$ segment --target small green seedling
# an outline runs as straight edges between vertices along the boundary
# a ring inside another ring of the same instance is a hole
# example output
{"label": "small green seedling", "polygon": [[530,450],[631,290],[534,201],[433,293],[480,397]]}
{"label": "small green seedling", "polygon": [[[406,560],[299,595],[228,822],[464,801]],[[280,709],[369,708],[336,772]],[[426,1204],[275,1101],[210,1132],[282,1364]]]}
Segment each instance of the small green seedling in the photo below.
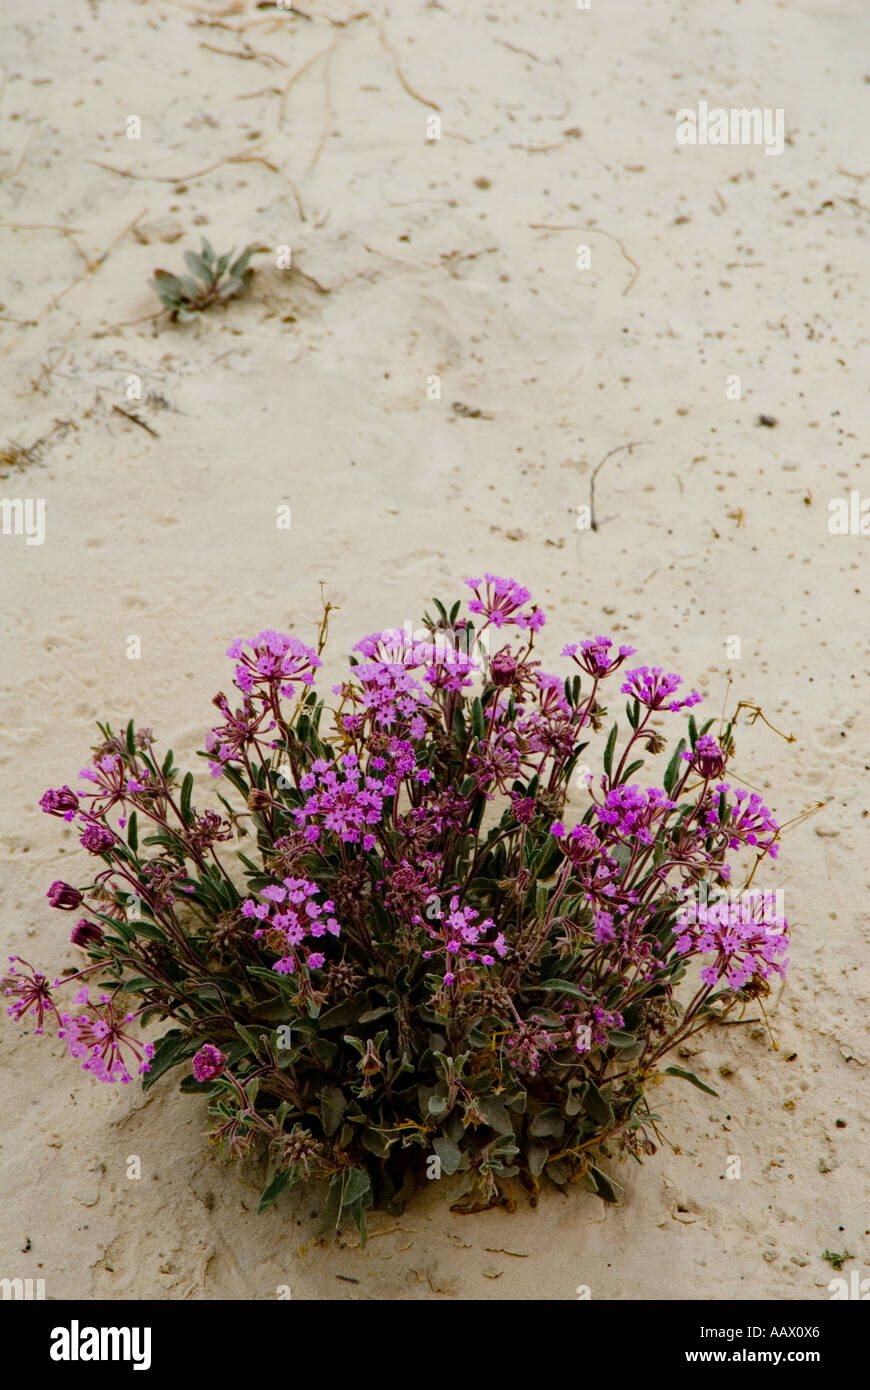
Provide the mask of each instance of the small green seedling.
{"label": "small green seedling", "polygon": [[186,250],[185,260],[192,275],[177,276],[163,269],[157,269],[151,282],[164,306],[170,310],[173,321],[190,322],[199,314],[214,304],[224,304],[245,291],[253,273],[248,263],[252,255],[261,248],[249,246],[231,263],[233,252],[218,257],[209,242],[204,237],[201,254]]}

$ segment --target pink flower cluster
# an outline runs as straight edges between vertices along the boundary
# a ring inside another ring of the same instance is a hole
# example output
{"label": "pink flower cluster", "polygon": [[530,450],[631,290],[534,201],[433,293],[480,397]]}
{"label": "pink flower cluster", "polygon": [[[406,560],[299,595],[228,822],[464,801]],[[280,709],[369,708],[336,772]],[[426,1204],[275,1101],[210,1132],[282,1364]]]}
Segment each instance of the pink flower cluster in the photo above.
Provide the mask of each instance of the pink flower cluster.
{"label": "pink flower cluster", "polygon": [[[779,848],[776,838],[780,826],[758,793],[739,788],[734,792],[734,804],[729,806],[727,802],[727,794],[731,789],[729,784],[719,784],[715,789],[714,805],[706,815],[705,824],[712,829],[722,829],[728,835],[728,848],[735,849],[744,844],[767,851],[773,860],[777,857]],[[724,813],[719,806],[724,793],[725,800]]]}
{"label": "pink flower cluster", "polygon": [[576,824],[569,833],[562,822],[555,822],[551,828],[551,833],[559,842],[563,852],[575,865],[587,863],[601,853],[601,844],[597,835],[588,825]]}
{"label": "pink flower cluster", "polygon": [[[237,638],[227,650],[227,655],[239,661],[235,671],[235,680],[238,687],[244,694],[251,694],[260,686],[276,687],[282,697],[293,697],[295,682],[308,686],[314,683],[314,671],[322,665],[317,653],[298,639],[270,630],[264,630],[256,638],[246,641]],[[251,647],[251,652],[245,652],[244,647]]]}
{"label": "pink flower cluster", "polygon": [[692,904],[679,914],[675,923],[676,949],[681,955],[691,951],[714,955],[714,961],[701,969],[701,978],[707,985],[714,986],[721,981],[728,989],[739,990],[757,974],[766,980],[774,971],[784,978],[789,957],[779,960],[788,951],[788,923],[784,917],[770,915],[767,902],[750,899],[750,907],[733,899],[711,903],[700,920]]}
{"label": "pink flower cluster", "polygon": [[538,1073],[544,1055],[561,1047],[569,1047],[579,1055],[589,1054],[596,1046],[607,1046],[609,1029],[624,1027],[622,1014],[609,1011],[598,1005],[591,1004],[585,1008],[559,1015],[560,1028],[548,1028],[543,1025],[539,1016],[533,1014],[528,1022],[520,1021],[514,1033],[506,1039],[505,1048],[509,1064],[514,1070],[534,1076]]}
{"label": "pink flower cluster", "polygon": [[651,710],[663,708],[676,712],[683,708],[688,708],[702,702],[703,697],[696,690],[684,699],[669,699],[683,682],[681,677],[675,673],[664,674],[663,668],[642,666],[626,672],[626,679],[621,687],[621,692],[637,699],[640,704]]}
{"label": "pink flower cluster", "polygon": [[334,916],[335,904],[331,899],[318,904],[314,897],[321,891],[318,885],[304,878],[286,877],[281,884],[270,885],[259,891],[260,904],[249,898],[242,905],[241,912],[244,917],[258,923],[254,939],[265,938],[268,946],[281,956],[272,968],[278,973],[293,974],[302,962],[310,969],[322,968],[326,958],[322,951],[310,949],[305,942],[305,937],[320,938],[327,934],[337,937],[342,929]]}
{"label": "pink flower cluster", "polygon": [[[542,610],[535,604],[526,612],[523,606],[527,604],[531,597],[530,591],[512,579],[486,574],[483,581],[479,578],[466,578],[465,583],[475,593],[475,598],[468,601],[468,610],[485,618],[485,626],[491,624],[497,628],[513,623],[521,629],[536,632],[545,625],[546,618]],[[485,591],[480,593],[485,581]]]}
{"label": "pink flower cluster", "polygon": [[[86,987],[77,997],[76,1002],[85,1004],[89,1011],[75,1018],[69,1012],[60,1015],[63,1026],[58,1029],[58,1036],[65,1039],[71,1056],[78,1058],[83,1057],[82,1067],[100,1081],[128,1083],[132,1080],[123,1052],[124,1047],[129,1048],[138,1063],[139,1075],[149,1072],[154,1052],[154,1044],[144,1044],[123,1029],[114,1011],[114,1003],[108,995],[102,994],[98,1005],[88,1005]],[[137,1015],[128,1012],[122,1022],[132,1022]]]}
{"label": "pink flower cluster", "polygon": [[333,763],[320,758],[313,762],[310,772],[301,777],[299,784],[301,790],[313,793],[295,813],[298,827],[310,843],[318,841],[322,829],[335,833],[344,843],[361,844],[366,852],[375,848],[376,837],[369,828],[382,820],[384,798],[395,793],[397,782],[393,774],[381,779],[363,774],[356,754],[349,752]]}
{"label": "pink flower cluster", "polygon": [[643,790],[635,784],[624,784],[610,789],[606,794],[603,806],[596,807],[596,814],[599,822],[610,827],[613,834],[624,838],[636,837],[640,843],[648,845],[654,843],[650,828],[676,805],[661,789],[654,787]]}
{"label": "pink flower cluster", "polygon": [[627,645],[620,646],[616,657],[610,657],[610,649],[613,644],[611,639],[600,635],[594,638],[585,639],[578,644],[571,644],[564,647],[561,654],[570,658],[585,671],[596,679],[601,679],[619,668],[629,656],[635,654],[635,648]]}
{"label": "pink flower cluster", "polygon": [[472,964],[479,962],[487,966],[495,964],[495,956],[503,957],[506,951],[505,936],[500,931],[489,943],[480,939],[487,932],[496,928],[491,917],[478,924],[479,911],[469,907],[461,908],[458,894],[450,898],[450,911],[446,916],[439,918],[437,927],[430,922],[425,923],[429,936],[440,943],[438,949],[422,952],[425,960],[444,952],[446,957],[445,985],[454,984],[456,973],[465,963]]}
{"label": "pink flower cluster", "polygon": [[[399,630],[388,630],[362,639],[353,648],[369,658],[353,668],[353,676],[360,682],[361,690],[352,692],[355,700],[371,717],[374,727],[388,729],[400,722],[409,723],[413,738],[422,738],[427,726],[420,710],[432,703],[420,682],[410,673],[422,665],[422,657],[414,646],[403,641],[404,636]],[[337,686],[334,693],[348,693],[344,687]]]}

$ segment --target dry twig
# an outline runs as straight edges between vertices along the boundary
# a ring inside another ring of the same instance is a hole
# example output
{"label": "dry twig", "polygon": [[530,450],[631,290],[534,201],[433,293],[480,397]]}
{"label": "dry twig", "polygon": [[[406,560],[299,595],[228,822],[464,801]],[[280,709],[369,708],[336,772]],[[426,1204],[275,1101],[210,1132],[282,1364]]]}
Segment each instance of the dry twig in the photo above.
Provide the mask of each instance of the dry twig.
{"label": "dry twig", "polygon": [[548,231],[565,231],[569,230],[603,235],[617,245],[624,258],[633,268],[635,272],[621,294],[626,295],[634,285],[640,273],[640,267],[627,253],[622,243],[618,238],[601,228],[570,225],[528,224],[530,228]]}

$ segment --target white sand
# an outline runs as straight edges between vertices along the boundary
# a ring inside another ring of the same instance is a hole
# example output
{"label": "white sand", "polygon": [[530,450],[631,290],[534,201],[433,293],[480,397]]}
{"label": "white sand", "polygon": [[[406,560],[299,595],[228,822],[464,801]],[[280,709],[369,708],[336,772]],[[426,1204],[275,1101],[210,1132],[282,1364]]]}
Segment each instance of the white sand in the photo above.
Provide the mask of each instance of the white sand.
{"label": "white sand", "polygon": [[[654,1099],[676,1151],[612,1170],[624,1189],[617,1209],[582,1193],[468,1218],[449,1213],[436,1183],[398,1219],[376,1214],[369,1247],[316,1245],[311,1195],[256,1217],[257,1174],[226,1163],[205,1144],[203,1106],[166,1079],[148,1097],[93,1084],[56,1043],[3,1020],[0,1276],[44,1277],[48,1297],[272,1298],[282,1284],[297,1298],[575,1298],[581,1284],[597,1298],[828,1298],[825,1250],[849,1250],[866,1269],[868,1013],[866,871],[867,537],[828,534],[828,501],[867,484],[868,12],[864,0],[626,3],[405,2],[343,26],[254,6],[77,3],[13,9],[4,22],[0,154],[4,442],[40,448],[0,479],[0,496],[46,499],[45,544],[3,535],[2,822],[4,944],[52,972],[75,960],[66,917],[46,907],[48,882],[87,873],[73,833],[35,808],[44,788],[73,780],[93,739],[93,720],[136,718],[187,759],[202,740],[215,690],[228,684],[227,641],[272,625],[311,639],[319,617],[319,580],[333,604],[332,662],[372,629],[417,620],[431,594],[458,596],[463,576],[486,569],[520,578],[550,613],[541,648],[552,664],[565,641],[608,632],[700,687],[718,716],[727,678],[797,742],[788,746],[760,724],[740,734],[737,772],[763,791],[783,822],[821,799],[827,808],[785,838],[778,874],[794,936],[791,975],[769,1010],[779,1051],[759,1026],[725,1028],[693,1044],[690,1066],[719,1091],[718,1100],[666,1078]],[[158,307],[145,282],[158,264],[176,270],[204,232],[218,249],[267,244],[250,296],[188,327],[118,326]],[[699,102],[785,109],[789,141],[780,157],[753,146],[676,148],[673,114]],[[633,441],[597,478],[598,532],[576,530],[592,467],[612,448]],[[125,399],[130,372],[167,405]],[[313,15],[348,16],[345,0],[309,0]],[[443,138],[426,143],[430,106],[439,105]],[[159,438],[126,421],[113,407],[139,412]],[[277,246],[292,247],[294,271],[276,269]],[[275,528],[278,504],[292,506],[292,531]],[[725,399],[730,373],[742,376],[743,400]],[[724,1178],[729,1154],[742,1159],[741,1180]],[[142,1180],[126,1179],[129,1154],[142,1158]],[[442,400],[426,399],[429,375],[442,377]],[[580,243],[591,247],[591,270],[574,267]],[[128,115],[141,117],[141,140],[125,138]],[[141,637],[141,660],[127,660],[127,636]],[[742,659],[725,657],[729,635],[741,636]]]}

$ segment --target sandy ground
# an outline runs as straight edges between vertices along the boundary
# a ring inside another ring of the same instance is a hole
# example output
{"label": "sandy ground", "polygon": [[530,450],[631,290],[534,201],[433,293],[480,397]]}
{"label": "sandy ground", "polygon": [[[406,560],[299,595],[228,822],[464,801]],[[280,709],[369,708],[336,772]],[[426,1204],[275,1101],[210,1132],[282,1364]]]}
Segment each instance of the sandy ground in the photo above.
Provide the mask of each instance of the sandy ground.
{"label": "sandy ground", "polygon": [[[273,625],[312,638],[323,592],[334,604],[330,648],[334,670],[359,634],[417,619],[431,594],[458,595],[463,576],[486,569],[519,577],[550,613],[542,649],[552,662],[565,641],[608,631],[703,689],[711,714],[748,697],[797,742],[788,745],[759,723],[741,735],[738,769],[786,820],[822,800],[826,808],[785,838],[778,876],[795,936],[790,977],[769,1008],[778,1051],[760,1024],[724,1029],[693,1044],[690,1066],[719,1091],[718,1100],[665,1078],[655,1099],[675,1151],[617,1170],[622,1204],[552,1193],[534,1210],[454,1216],[434,1184],[399,1219],[376,1215],[370,1245],[317,1245],[310,1195],[256,1217],[256,1173],[228,1165],[205,1144],[201,1104],[163,1082],[148,1097],[92,1084],[56,1044],[3,1021],[0,1276],[45,1278],[48,1298],[270,1299],[284,1285],[299,1299],[574,1299],[585,1284],[594,1299],[826,1299],[833,1272],[822,1252],[848,1250],[866,1274],[867,1100],[867,537],[829,534],[828,502],[866,484],[869,18],[865,0],[605,2],[407,1],[354,18],[344,0],[309,0],[310,19],[264,7],[71,0],[10,11],[4,23],[0,197],[3,497],[45,499],[45,543],[0,534],[3,586],[0,774],[3,942],[53,972],[73,960],[66,919],[46,907],[45,887],[82,853],[72,834],[37,811],[36,798],[83,766],[96,718],[145,724],[187,758],[201,742],[214,692],[228,681],[227,640]],[[176,270],[204,233],[219,249],[264,244],[250,296],[185,328],[144,318],[159,306],[145,282],[158,264]],[[674,112],[699,103],[784,109],[788,141],[778,157],[757,146],[677,147]],[[597,475],[597,531],[577,529],[594,466],[613,448],[632,442]],[[292,507],[292,529],[276,529],[278,505]],[[126,1179],[130,1154],[141,1157],[142,1180]],[[742,399],[725,395],[730,375],[741,376]]]}

